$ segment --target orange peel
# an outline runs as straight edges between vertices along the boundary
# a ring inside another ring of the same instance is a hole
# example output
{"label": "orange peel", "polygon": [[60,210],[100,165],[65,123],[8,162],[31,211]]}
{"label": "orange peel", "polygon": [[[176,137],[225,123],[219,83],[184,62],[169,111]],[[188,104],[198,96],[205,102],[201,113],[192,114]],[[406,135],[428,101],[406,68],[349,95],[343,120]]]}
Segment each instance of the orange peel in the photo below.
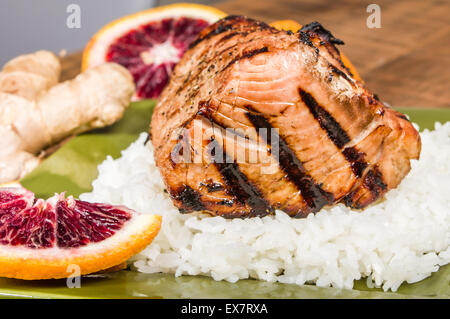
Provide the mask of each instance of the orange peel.
{"label": "orange peel", "polygon": [[[75,275],[83,275],[101,271],[121,264],[150,244],[159,231],[161,224],[161,217],[156,215],[143,215],[150,218],[146,220],[140,220],[141,226],[140,231],[132,234],[126,239],[113,243],[114,239],[120,232],[105,240],[100,246],[107,246],[100,249],[89,246],[84,246],[80,248],[73,249],[52,248],[53,252],[49,253],[43,249],[16,248],[12,247],[5,250],[0,250],[0,276],[4,277],[29,280],[66,278]],[[71,265],[79,266],[79,272],[73,272]]]}
{"label": "orange peel", "polygon": [[64,194],[57,194],[46,201],[34,198],[34,193],[10,183],[9,187],[0,189],[0,208],[2,219],[0,225],[0,277],[4,277],[29,280],[66,278],[98,272],[103,270],[120,269],[128,259],[148,246],[159,232],[161,225],[161,216],[136,212],[123,206],[87,202],[74,199],[70,196],[65,198]]}

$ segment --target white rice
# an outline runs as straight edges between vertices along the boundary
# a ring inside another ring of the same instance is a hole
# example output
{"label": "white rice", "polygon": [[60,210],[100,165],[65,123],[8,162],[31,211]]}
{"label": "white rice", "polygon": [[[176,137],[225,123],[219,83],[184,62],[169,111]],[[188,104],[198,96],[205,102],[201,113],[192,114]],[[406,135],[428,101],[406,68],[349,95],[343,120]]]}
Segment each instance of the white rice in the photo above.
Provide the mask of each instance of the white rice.
{"label": "white rice", "polygon": [[211,276],[216,280],[235,282],[240,279],[249,278],[286,283],[302,284],[314,282],[317,286],[331,286],[339,288],[352,288],[354,281],[366,277],[368,285],[394,291],[404,282],[413,283],[428,277],[441,266],[450,262],[450,121],[443,125],[437,123],[434,131],[425,130],[421,135],[423,144],[420,161],[413,161],[411,171],[398,188],[390,191],[386,196],[386,200],[361,212],[351,210],[341,204],[302,219],[292,219],[282,212],[276,212],[275,216],[246,219],[227,219],[197,214],[181,214],[175,209],[166,193],[158,170],[155,165],[151,148],[143,145],[148,134],[142,133],[137,141],[122,153],[122,157],[116,160],[109,157],[99,166],[99,176],[93,183],[93,192],[80,196],[85,200],[122,204],[141,212],[163,215],[162,229],[152,244],[133,259],[134,267],[139,271],[147,273],[163,272],[167,273]]}

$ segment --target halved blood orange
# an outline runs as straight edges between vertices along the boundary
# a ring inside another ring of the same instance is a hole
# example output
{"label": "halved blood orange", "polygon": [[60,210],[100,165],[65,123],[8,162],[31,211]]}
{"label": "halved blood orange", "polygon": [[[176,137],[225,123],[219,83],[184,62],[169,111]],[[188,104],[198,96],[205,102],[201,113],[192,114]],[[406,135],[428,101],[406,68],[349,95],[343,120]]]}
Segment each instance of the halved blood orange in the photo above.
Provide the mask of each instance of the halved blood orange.
{"label": "halved blood orange", "polygon": [[282,30],[296,32],[300,29],[301,29],[302,25],[293,20],[280,20],[269,23],[271,24],[269,25],[279,30]]}
{"label": "halved blood orange", "polygon": [[[302,25],[293,20],[279,20],[271,23],[269,24],[273,27],[279,30],[282,30],[296,32],[300,29],[301,29]],[[348,68],[353,75],[356,80],[362,81],[362,80],[357,71],[355,67],[347,57],[341,52],[342,53],[340,53],[343,64]]]}
{"label": "halved blood orange", "polygon": [[98,203],[92,203],[78,200],[70,196],[66,198],[63,194],[57,194],[46,201],[42,199],[36,199],[33,193],[21,187],[0,188],[0,277],[5,277],[21,279],[40,279],[65,278],[72,275],[73,265],[79,267],[80,275],[92,273],[107,269],[119,265],[149,245],[160,229],[161,223],[161,217],[156,215],[141,214],[125,207]]}
{"label": "halved blood orange", "polygon": [[226,15],[225,13],[212,7],[202,5],[179,3],[150,9],[121,18],[108,24],[95,34],[86,47],[83,53],[82,70],[106,62],[116,62],[127,68],[133,76],[136,86],[136,93],[133,100],[145,98],[157,98],[166,84],[174,67],[194,39],[203,29]]}

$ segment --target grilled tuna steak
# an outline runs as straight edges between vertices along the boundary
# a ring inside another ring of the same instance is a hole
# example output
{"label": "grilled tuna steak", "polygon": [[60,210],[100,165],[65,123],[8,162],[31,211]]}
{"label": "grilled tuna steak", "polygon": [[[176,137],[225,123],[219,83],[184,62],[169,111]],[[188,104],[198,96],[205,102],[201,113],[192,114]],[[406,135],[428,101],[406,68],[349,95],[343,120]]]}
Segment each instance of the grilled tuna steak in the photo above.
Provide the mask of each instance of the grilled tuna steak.
{"label": "grilled tuna steak", "polygon": [[[245,217],[266,215],[279,208],[295,218],[319,211],[324,206],[341,202],[350,207],[360,209],[379,199],[390,189],[395,188],[410,170],[410,159],[418,159],[420,152],[420,136],[404,115],[386,107],[355,78],[342,62],[336,44],[343,44],[317,23],[306,25],[296,33],[279,31],[263,23],[242,16],[229,16],[205,29],[177,65],[169,83],[163,92],[152,118],[151,135],[156,161],[173,202],[182,212],[203,211],[226,217]],[[196,133],[200,132],[201,138],[196,138]]]}

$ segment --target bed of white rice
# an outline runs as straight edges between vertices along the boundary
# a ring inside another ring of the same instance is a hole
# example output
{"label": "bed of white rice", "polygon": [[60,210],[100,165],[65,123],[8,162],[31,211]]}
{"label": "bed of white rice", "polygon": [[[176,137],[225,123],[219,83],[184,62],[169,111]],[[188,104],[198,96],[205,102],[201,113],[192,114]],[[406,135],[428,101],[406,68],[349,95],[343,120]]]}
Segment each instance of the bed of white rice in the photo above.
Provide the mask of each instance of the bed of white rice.
{"label": "bed of white rice", "polygon": [[141,212],[163,215],[163,224],[160,232],[152,244],[134,258],[133,265],[136,270],[147,273],[163,272],[167,273],[211,276],[216,280],[236,281],[240,279],[249,278],[302,285],[313,282],[319,286],[333,286],[339,288],[352,288],[354,281],[366,277],[368,285],[394,291],[404,282],[413,283],[428,277],[450,261],[450,123],[443,125],[437,123],[434,131],[421,132],[422,146],[421,160],[412,162],[412,170],[397,189],[391,190],[386,196],[386,200],[361,212],[353,211],[342,205],[323,210],[304,219],[292,219],[282,212],[261,218],[227,220],[222,218],[196,214],[179,214],[164,191],[164,186],[154,162],[151,146],[143,146],[148,134],[142,133],[138,140],[122,153],[122,157],[116,160],[108,157],[99,167],[99,176],[93,183],[93,192],[80,196],[85,200],[122,204]]}

